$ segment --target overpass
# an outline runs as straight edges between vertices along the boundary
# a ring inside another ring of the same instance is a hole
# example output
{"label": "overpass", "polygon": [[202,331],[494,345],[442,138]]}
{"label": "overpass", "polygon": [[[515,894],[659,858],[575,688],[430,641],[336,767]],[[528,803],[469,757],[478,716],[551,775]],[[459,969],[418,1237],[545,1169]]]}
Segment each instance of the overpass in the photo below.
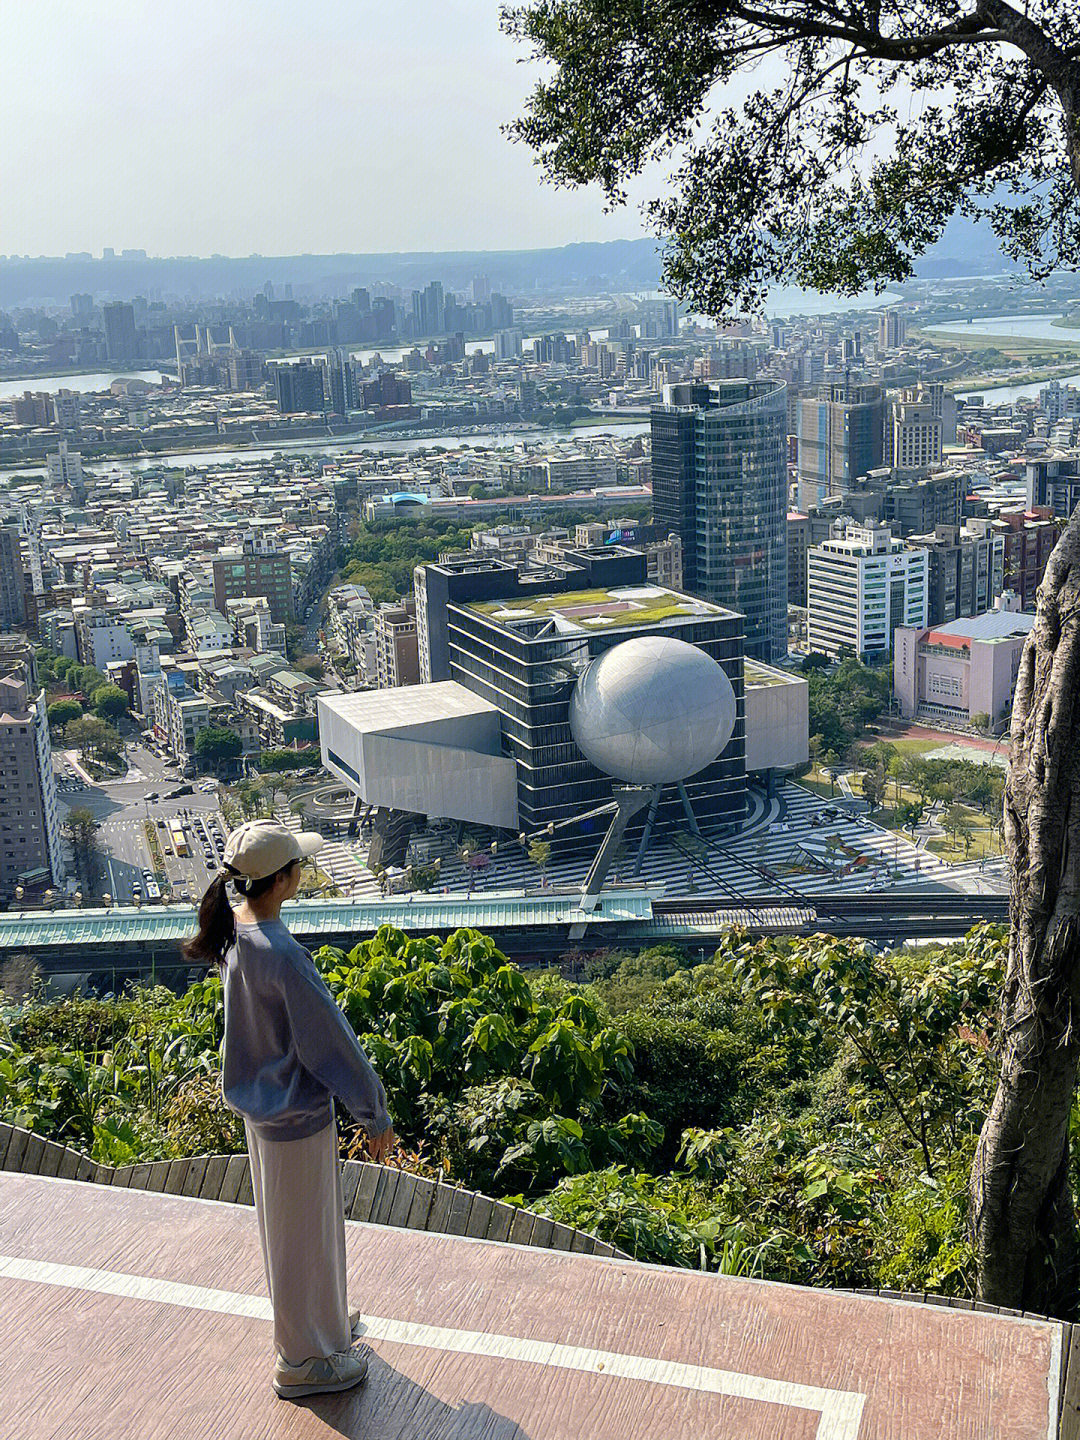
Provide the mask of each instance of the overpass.
{"label": "overpass", "polygon": [[[282,916],[300,942],[313,949],[325,943],[347,949],[388,923],[411,933],[445,935],[464,927],[490,934],[505,953],[524,965],[557,963],[572,950],[606,948],[640,950],[666,941],[705,951],[736,924],[756,934],[814,934],[861,936],[884,945],[915,939],[958,937],[982,921],[1006,922],[1008,897],[939,890],[833,894],[809,899],[789,892],[725,899],[702,896],[667,899],[649,888],[609,886],[596,910],[583,911],[580,890],[506,890],[472,894],[418,894],[359,901],[298,901],[286,905]],[[192,906],[9,912],[0,915],[0,961],[19,954],[34,958],[44,973],[59,979],[91,975],[98,987],[116,989],[124,977],[136,975],[186,983],[188,969],[180,953],[180,942],[195,930]]]}

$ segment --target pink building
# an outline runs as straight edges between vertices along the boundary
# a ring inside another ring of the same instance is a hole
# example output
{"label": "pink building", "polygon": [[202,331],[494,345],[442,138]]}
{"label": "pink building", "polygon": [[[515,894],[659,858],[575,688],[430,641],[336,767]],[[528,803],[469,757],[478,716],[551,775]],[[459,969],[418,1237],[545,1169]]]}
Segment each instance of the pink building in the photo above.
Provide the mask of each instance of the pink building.
{"label": "pink building", "polygon": [[898,628],[894,636],[894,690],[904,717],[969,724],[973,715],[986,714],[996,723],[1011,704],[1023,646],[1035,619],[1034,615],[1000,608],[930,629]]}

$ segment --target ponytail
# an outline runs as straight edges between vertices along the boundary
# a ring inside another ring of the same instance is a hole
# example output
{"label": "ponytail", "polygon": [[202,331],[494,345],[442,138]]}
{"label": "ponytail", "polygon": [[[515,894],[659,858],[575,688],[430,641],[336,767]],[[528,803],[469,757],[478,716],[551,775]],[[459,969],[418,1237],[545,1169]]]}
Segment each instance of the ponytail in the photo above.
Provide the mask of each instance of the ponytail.
{"label": "ponytail", "polygon": [[234,912],[226,891],[227,882],[231,879],[238,893],[247,898],[256,898],[273,888],[279,875],[290,871],[300,862],[294,858],[278,871],[257,880],[250,879],[226,864],[205,892],[198,911],[198,934],[182,943],[182,951],[188,961],[209,966],[222,965],[225,953],[235,941],[236,935]]}
{"label": "ponytail", "polygon": [[235,917],[226,892],[227,874],[222,870],[205,892],[198,911],[198,934],[183,943],[182,949],[186,960],[211,966],[222,963],[226,950],[235,942]]}

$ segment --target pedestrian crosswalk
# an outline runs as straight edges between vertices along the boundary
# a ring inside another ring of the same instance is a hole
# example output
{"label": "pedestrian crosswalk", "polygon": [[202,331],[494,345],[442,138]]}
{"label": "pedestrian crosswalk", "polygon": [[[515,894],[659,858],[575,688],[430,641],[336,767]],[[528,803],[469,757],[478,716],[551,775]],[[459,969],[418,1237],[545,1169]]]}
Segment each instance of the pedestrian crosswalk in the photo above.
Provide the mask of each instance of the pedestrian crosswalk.
{"label": "pedestrian crosswalk", "polygon": [[[695,855],[686,836],[658,836],[644,859],[639,876],[634,874],[634,844],[614,865],[609,880],[640,883],[667,897],[700,896],[730,900],[736,910],[743,895],[775,894],[778,902],[798,907],[801,900],[824,895],[841,885],[845,891],[868,891],[950,879],[951,868],[937,856],[916,847],[906,836],[888,831],[839,806],[826,818],[829,802],[791,781],[768,799],[756,791],[749,822],[736,837],[705,837],[706,845]],[[516,842],[503,842],[489,866],[479,871],[464,868],[450,844],[443,850],[439,886],[454,891],[576,886],[583,883],[592,855],[552,856],[542,875]],[[366,863],[367,839],[329,839],[319,855],[319,865],[344,895],[358,899],[377,896],[380,890]],[[280,817],[293,830],[302,828],[299,818],[281,810]]]}

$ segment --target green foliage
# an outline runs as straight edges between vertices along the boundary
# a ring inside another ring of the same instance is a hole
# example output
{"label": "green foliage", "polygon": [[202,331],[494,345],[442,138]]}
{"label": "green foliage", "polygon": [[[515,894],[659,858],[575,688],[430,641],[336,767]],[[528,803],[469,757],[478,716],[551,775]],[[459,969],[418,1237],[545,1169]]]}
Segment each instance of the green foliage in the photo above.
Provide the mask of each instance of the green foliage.
{"label": "green foliage", "polygon": [[832,752],[837,760],[880,714],[889,700],[890,684],[888,672],[863,665],[856,658],[843,659],[832,673],[819,668],[808,670],[809,730],[811,737],[816,738],[819,753]]}
{"label": "green foliage", "polygon": [[204,727],[195,736],[195,754],[202,760],[213,763],[236,758],[242,753],[243,744],[240,736],[230,729],[223,727]]}
{"label": "green foliage", "polygon": [[[996,1000],[1004,959],[1003,932],[983,926],[958,944],[884,956],[858,942],[825,936],[755,940],[730,931],[712,960],[696,965],[670,944],[635,956],[599,955],[588,960],[594,983],[577,985],[555,970],[523,973],[484,935],[462,929],[443,941],[386,926],[347,953],[326,947],[315,956],[331,992],[384,1080],[396,1129],[410,1147],[423,1142],[451,1179],[596,1233],[643,1259],[803,1283],[970,1292],[966,1173],[995,1075]],[[214,974],[177,997],[162,987],[135,990],[118,1000],[34,997],[0,1010],[0,1115],[114,1163],[245,1148],[242,1123],[221,1101],[222,986]],[[1073,1162],[1080,1167],[1080,1120]]]}
{"label": "green foliage", "polygon": [[413,570],[419,563],[436,560],[441,552],[469,549],[472,531],[457,527],[452,522],[435,518],[373,523],[362,525],[348,552],[343,572],[345,580],[365,586],[376,604],[396,601],[413,590]]}
{"label": "green foliage", "polygon": [[47,708],[47,716],[50,727],[56,730],[61,730],[71,721],[79,718],[83,712],[82,706],[78,701],[71,699],[63,699],[52,702]]}
{"label": "green foliage", "polygon": [[128,696],[121,688],[108,682],[93,690],[91,696],[91,704],[95,715],[106,721],[117,720],[126,714],[129,707]]}
{"label": "green foliage", "polygon": [[297,750],[287,749],[273,749],[262,751],[259,757],[259,771],[272,773],[308,767],[320,763],[320,753],[316,746]]}
{"label": "green foliage", "polygon": [[97,716],[85,714],[68,722],[64,729],[63,737],[65,745],[78,751],[85,759],[96,759],[119,756],[120,738],[118,732],[104,720]]}
{"label": "green foliage", "polygon": [[[915,259],[940,237],[953,215],[984,216],[1007,254],[1037,278],[1080,264],[1077,129],[1080,107],[1074,75],[1077,30],[1072,8],[1043,0],[1020,7],[958,6],[951,0],[876,0],[872,6],[823,7],[814,0],[704,5],[633,0],[529,0],[504,7],[501,24],[539,61],[540,78],[510,133],[528,145],[555,184],[599,184],[610,206],[625,203],[632,178],[651,172],[665,176],[661,192],[645,206],[657,234],[666,240],[664,285],[693,311],[716,316],[762,310],[771,286],[782,284],[850,295],[911,277]],[[926,101],[913,109],[903,97],[915,92]],[[874,140],[887,133],[890,143],[874,154]]]}
{"label": "green foliage", "polygon": [[828,1032],[842,1043],[841,1058],[852,1120],[878,1125],[896,1145],[915,1146],[929,1176],[935,1175],[935,1137],[943,1139],[951,1150],[981,1127],[994,1073],[977,1041],[990,1025],[989,1016],[1003,978],[1001,931],[985,925],[972,933],[959,958],[943,951],[902,959],[878,956],[867,942],[822,938],[748,944],[728,936],[717,953],[717,963],[755,999],[778,1034]]}
{"label": "green foliage", "polygon": [[533,839],[528,846],[528,858],[537,868],[543,876],[550,861],[552,850],[550,842],[539,839]]}

